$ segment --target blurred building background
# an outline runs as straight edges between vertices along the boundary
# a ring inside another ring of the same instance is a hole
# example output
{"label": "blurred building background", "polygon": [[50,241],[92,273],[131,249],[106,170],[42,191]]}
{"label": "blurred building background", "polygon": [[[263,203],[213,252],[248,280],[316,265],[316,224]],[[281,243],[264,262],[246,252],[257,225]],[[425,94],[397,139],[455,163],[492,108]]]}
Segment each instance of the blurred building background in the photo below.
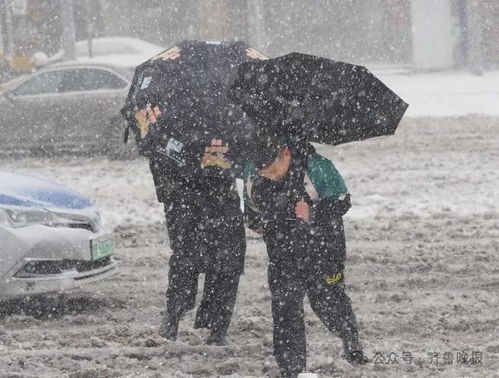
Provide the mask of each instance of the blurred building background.
{"label": "blurred building background", "polygon": [[468,68],[476,73],[499,66],[499,0],[493,0],[163,0],[0,0],[0,55],[14,57],[22,64],[22,59],[39,50],[51,54],[60,49],[64,35],[63,6],[72,1],[73,26],[76,40],[92,37],[118,35],[138,37],[165,47],[183,39],[244,40],[270,56],[281,55],[291,51],[299,51],[367,65],[400,65],[417,70]]}

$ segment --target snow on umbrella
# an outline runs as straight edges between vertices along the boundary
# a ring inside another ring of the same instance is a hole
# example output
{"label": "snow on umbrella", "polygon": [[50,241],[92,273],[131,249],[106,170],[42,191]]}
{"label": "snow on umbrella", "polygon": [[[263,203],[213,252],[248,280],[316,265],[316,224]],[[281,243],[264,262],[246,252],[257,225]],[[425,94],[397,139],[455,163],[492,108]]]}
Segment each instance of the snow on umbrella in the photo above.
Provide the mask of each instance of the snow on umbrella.
{"label": "snow on umbrella", "polygon": [[252,132],[252,123],[241,110],[226,98],[226,90],[230,85],[235,74],[234,68],[240,63],[267,58],[243,42],[224,42],[184,41],[152,58],[137,67],[122,113],[131,128],[135,133],[140,152],[146,156],[154,158],[165,156],[174,160],[179,166],[198,165],[200,160],[213,166],[226,167],[230,164],[222,150],[226,151],[228,155],[236,153],[237,146],[245,141]]}
{"label": "snow on umbrella", "polygon": [[234,82],[229,92],[229,96],[235,103],[240,104],[245,112],[256,121],[260,129],[275,135],[302,138],[308,141],[335,145],[394,133],[408,105],[364,67],[310,55],[293,53],[273,59],[249,62],[241,64]]}

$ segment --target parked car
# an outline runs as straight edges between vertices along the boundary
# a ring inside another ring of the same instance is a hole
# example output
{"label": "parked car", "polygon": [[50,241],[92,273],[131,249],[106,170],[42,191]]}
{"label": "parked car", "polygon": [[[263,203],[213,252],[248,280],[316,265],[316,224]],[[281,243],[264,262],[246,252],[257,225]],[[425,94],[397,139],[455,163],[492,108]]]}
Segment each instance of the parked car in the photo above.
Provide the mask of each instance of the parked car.
{"label": "parked car", "polygon": [[75,152],[88,154],[106,153],[115,158],[129,157],[133,152],[135,142],[130,137],[128,146],[123,143],[123,135],[125,124],[120,114],[133,74],[135,65],[130,65],[128,61],[117,58],[116,61],[107,64],[91,61],[84,63],[75,61],[53,65],[29,75],[24,75],[2,85],[0,91],[0,154],[26,154],[41,153],[53,155],[69,152]]}
{"label": "parked car", "polygon": [[76,192],[50,181],[35,177],[12,172],[0,171],[0,298],[51,292],[59,292],[75,288],[82,284],[103,279],[117,273],[117,268],[112,259],[113,249],[113,235],[111,230],[104,224],[98,211],[89,200]]}

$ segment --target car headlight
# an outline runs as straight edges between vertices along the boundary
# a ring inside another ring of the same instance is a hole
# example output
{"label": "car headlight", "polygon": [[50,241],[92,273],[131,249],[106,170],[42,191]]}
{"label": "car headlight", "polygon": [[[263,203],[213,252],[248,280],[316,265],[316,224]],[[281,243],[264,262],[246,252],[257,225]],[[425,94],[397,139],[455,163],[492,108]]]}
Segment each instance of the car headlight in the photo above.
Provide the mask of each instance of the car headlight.
{"label": "car headlight", "polygon": [[[11,208],[9,207],[0,209],[3,214],[3,218],[7,219],[7,223],[14,227],[22,227],[36,224],[49,225],[53,223],[56,219],[54,215],[50,212],[46,210],[40,209],[25,209]],[[1,222],[1,215],[0,220]]]}
{"label": "car headlight", "polygon": [[65,225],[70,227],[79,228],[85,228],[94,231],[100,229],[101,223],[101,217],[98,211],[92,212],[94,213],[80,214],[69,213],[53,212],[53,213],[57,220],[58,225],[63,226]]}

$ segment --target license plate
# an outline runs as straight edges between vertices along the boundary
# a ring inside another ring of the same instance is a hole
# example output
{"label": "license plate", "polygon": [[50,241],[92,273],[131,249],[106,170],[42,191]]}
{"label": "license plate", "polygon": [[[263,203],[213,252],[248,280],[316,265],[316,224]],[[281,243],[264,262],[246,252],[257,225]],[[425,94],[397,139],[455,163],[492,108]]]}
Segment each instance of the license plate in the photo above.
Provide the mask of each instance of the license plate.
{"label": "license plate", "polygon": [[112,236],[103,237],[98,239],[94,239],[90,241],[92,259],[95,260],[101,259],[108,256],[112,254],[114,248]]}

